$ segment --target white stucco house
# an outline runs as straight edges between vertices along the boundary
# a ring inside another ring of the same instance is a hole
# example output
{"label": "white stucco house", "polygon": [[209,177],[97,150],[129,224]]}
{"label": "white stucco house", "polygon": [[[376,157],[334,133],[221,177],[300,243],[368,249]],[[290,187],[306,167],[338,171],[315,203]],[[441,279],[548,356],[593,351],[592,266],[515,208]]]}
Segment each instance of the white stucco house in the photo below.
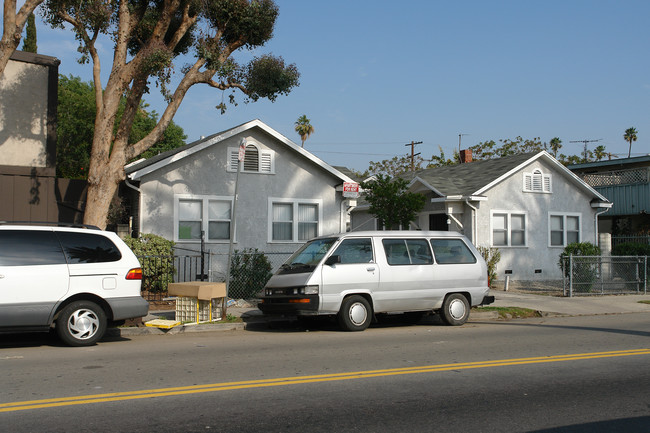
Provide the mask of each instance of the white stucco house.
{"label": "white stucco house", "polygon": [[[206,247],[213,255],[209,279],[219,281],[225,274],[225,262],[230,243],[230,226],[235,224],[234,249],[256,248],[265,253],[291,253],[307,240],[319,235],[346,231],[349,204],[342,194],[342,183],[352,181],[349,177],[326,163],[259,120],[253,120],[149,159],[126,166],[127,184],[137,191],[134,227],[141,233],[153,233],[174,241],[177,247],[199,251],[202,231]],[[238,159],[240,144],[245,148],[242,169],[238,176]],[[235,205],[235,189],[238,197]]]}
{"label": "white stucco house", "polygon": [[[507,274],[513,280],[527,283],[562,279],[562,274],[557,264],[559,256],[567,244],[578,241],[598,244],[597,220],[599,215],[611,207],[612,203],[565,167],[545,151],[495,159],[422,170],[408,175],[411,180],[409,190],[423,194],[428,198],[425,207],[411,229],[460,231],[476,245],[498,248],[502,256],[497,268],[498,279],[502,282]],[[351,212],[351,230],[378,229],[376,220],[368,212],[368,206],[361,204]]]}

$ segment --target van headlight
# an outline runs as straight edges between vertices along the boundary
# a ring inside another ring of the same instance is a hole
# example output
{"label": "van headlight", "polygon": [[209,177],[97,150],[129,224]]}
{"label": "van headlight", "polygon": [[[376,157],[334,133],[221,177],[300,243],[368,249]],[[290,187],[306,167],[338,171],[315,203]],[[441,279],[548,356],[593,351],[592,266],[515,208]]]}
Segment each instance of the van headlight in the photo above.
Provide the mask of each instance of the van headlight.
{"label": "van headlight", "polygon": [[319,293],[319,286],[317,285],[308,285],[310,286],[301,287],[299,290],[300,294],[309,295],[318,295]]}

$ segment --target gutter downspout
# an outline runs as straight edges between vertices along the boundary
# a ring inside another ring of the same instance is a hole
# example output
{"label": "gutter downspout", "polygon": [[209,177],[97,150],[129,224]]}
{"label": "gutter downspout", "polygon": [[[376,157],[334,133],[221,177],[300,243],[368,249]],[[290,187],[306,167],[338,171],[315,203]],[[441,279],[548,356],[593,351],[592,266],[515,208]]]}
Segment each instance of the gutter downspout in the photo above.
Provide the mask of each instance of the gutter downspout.
{"label": "gutter downspout", "polygon": [[602,211],[598,212],[596,212],[594,216],[595,232],[595,245],[599,247],[599,240],[598,221],[598,217],[599,215],[607,212],[611,208],[606,208]]}
{"label": "gutter downspout", "polygon": [[465,198],[465,202],[468,207],[472,209],[472,240],[471,238],[472,243],[476,246],[478,246],[477,239],[476,240],[477,232],[477,213],[478,209],[469,203],[469,198]]}
{"label": "gutter downspout", "polygon": [[[141,188],[137,187],[129,182],[129,178],[127,175],[124,180],[126,186],[134,190],[138,193],[138,237],[142,226],[142,197]],[[132,234],[133,232],[133,228],[131,225],[130,230]]]}

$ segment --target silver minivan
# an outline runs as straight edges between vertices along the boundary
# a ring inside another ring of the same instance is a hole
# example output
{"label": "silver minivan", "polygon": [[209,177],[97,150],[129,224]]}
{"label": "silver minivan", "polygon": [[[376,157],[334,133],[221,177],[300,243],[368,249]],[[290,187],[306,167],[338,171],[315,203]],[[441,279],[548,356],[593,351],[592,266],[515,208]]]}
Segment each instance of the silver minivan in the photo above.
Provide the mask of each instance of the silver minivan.
{"label": "silver minivan", "polygon": [[461,325],[467,321],[472,306],[493,303],[494,297],[489,295],[487,266],[480,254],[466,237],[456,232],[410,231],[370,231],[366,232],[352,232],[315,238],[298,249],[268,281],[261,296],[259,309],[266,314],[295,315],[299,316],[336,315],[340,326],[345,330],[358,331],[366,329],[375,315],[405,313],[417,318],[427,312],[439,313],[444,322],[450,325]]}

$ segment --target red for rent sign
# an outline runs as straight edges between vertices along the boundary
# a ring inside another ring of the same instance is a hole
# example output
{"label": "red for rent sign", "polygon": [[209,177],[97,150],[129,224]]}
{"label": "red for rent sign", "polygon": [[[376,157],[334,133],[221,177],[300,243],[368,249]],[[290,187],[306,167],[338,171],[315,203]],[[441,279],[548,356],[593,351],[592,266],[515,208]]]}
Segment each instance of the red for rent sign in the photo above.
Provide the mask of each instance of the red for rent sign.
{"label": "red for rent sign", "polygon": [[343,185],[343,197],[356,198],[358,198],[359,194],[359,184],[355,182],[344,182]]}

